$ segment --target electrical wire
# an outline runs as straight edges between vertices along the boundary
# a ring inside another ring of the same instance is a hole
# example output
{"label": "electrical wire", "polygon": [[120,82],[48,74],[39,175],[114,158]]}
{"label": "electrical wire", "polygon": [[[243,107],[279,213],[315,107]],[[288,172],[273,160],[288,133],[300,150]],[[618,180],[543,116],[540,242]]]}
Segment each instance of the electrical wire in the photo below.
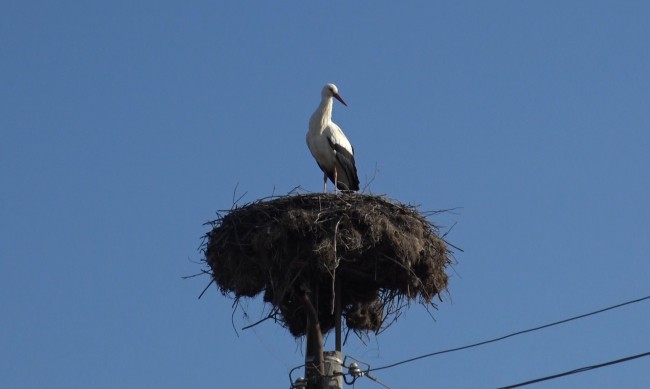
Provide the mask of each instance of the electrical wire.
{"label": "electrical wire", "polygon": [[[362,361],[358,361],[369,367],[365,370],[362,370],[360,376],[369,376],[369,372],[387,369],[433,356],[462,350],[480,346],[499,341],[519,335],[536,331],[598,314],[650,299],[650,295],[583,314],[536,327],[519,331],[503,336],[459,347],[444,350],[422,355],[391,364],[375,368],[371,368],[368,364]],[[497,389],[514,388],[527,385],[534,383],[561,377],[615,364],[620,363],[650,355],[650,352],[644,353],[597,365],[589,366],[558,374],[504,387]],[[292,375],[295,370],[305,366],[304,364],[292,369],[289,374],[290,380],[293,383]],[[358,377],[354,376],[352,382],[348,382],[345,378],[346,383],[353,385]],[[343,373],[344,378],[352,373]],[[375,381],[383,385],[385,384]]]}
{"label": "electrical wire", "polygon": [[476,347],[496,342],[519,335],[532,332],[584,318],[601,313],[646,300],[650,299],[650,295],[637,299],[628,301],[601,309],[565,319],[540,326],[516,332],[503,336],[463,346],[425,354],[387,365],[374,368],[369,368],[366,372],[382,370],[394,367],[437,355],[448,353]]}
{"label": "electrical wire", "polygon": [[365,376],[370,379],[372,380],[383,387],[388,389],[392,389],[391,387],[378,380],[378,379],[368,374],[365,375]]}
{"label": "electrical wire", "polygon": [[536,379],[507,386],[496,388],[499,389],[508,389],[520,387],[540,382],[554,379],[562,377],[604,367],[616,364],[625,362],[646,356],[650,356],[650,352],[646,352],[644,353],[635,355],[595,365],[588,366],[557,374]]}

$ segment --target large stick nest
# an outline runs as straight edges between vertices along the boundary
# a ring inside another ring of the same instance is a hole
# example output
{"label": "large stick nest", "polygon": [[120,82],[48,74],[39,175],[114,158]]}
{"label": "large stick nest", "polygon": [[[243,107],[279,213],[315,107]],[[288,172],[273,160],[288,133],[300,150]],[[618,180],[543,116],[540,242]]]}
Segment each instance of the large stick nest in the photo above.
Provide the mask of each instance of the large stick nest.
{"label": "large stick nest", "polygon": [[393,202],[379,196],[341,193],[293,195],[258,201],[231,210],[210,223],[213,228],[206,236],[205,258],[214,279],[223,294],[234,294],[235,298],[255,296],[263,292],[264,301],[273,305],[274,316],[296,337],[306,334],[306,314],[300,297],[307,293],[317,310],[322,333],[334,328],[334,280],[340,282],[342,314],[348,329],[359,331],[378,331],[394,320],[411,301],[416,300],[429,306],[435,296],[446,290],[448,279],[445,268],[451,264],[450,253],[444,240],[438,236],[437,228],[413,207]]}

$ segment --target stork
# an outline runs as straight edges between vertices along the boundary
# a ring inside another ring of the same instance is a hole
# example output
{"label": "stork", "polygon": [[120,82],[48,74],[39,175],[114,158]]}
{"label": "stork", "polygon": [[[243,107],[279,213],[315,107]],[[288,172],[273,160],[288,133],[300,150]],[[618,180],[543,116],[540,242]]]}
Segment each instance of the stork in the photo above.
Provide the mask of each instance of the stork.
{"label": "stork", "polygon": [[339,189],[343,191],[359,191],[359,181],[355,164],[353,147],[339,126],[332,121],[331,117],[334,97],[347,107],[347,105],[338,93],[338,88],[333,84],[328,84],[323,87],[321,94],[321,102],[311,117],[309,123],[309,130],[306,137],[307,144],[318,165],[324,174],[324,192],[327,192],[327,181],[328,177],[334,184],[335,190]]}

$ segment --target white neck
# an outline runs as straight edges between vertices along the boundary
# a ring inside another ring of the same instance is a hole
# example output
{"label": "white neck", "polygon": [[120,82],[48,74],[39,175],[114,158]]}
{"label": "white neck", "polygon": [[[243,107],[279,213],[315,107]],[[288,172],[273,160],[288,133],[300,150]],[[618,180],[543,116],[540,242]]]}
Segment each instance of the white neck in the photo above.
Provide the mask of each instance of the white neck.
{"label": "white neck", "polygon": [[315,131],[321,131],[331,120],[333,101],[332,97],[323,97],[318,107],[311,117],[310,120],[310,130]]}

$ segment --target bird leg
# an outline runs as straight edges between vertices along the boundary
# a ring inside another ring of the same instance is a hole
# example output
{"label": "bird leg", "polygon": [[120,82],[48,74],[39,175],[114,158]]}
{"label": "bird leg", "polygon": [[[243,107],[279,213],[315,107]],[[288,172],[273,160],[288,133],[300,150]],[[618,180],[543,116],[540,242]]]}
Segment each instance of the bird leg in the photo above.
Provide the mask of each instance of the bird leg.
{"label": "bird leg", "polygon": [[326,172],[324,172],[324,193],[327,193],[327,181],[328,177]]}
{"label": "bird leg", "polygon": [[334,179],[335,189],[335,193],[338,193],[338,187],[337,174],[337,170],[335,166],[334,169]]}

